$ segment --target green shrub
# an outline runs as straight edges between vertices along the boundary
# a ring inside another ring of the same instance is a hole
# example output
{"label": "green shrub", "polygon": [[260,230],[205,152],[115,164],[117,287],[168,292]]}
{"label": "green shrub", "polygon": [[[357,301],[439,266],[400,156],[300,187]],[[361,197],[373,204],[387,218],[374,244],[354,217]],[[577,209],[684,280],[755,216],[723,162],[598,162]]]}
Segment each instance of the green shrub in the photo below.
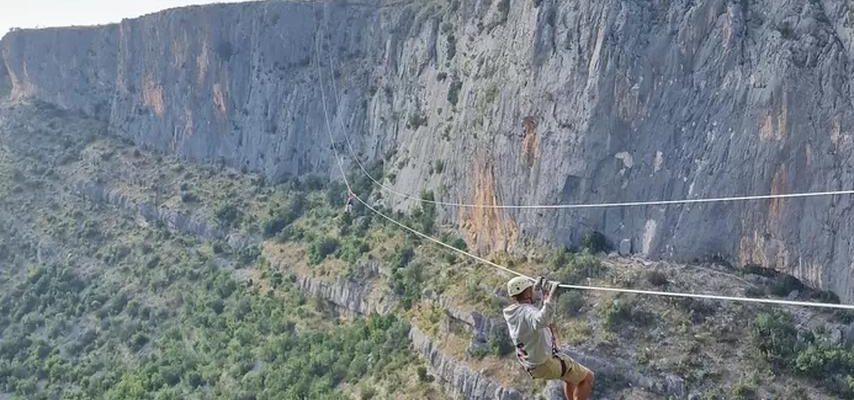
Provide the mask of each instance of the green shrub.
{"label": "green shrub", "polygon": [[[465,241],[461,238],[450,232],[444,232],[440,238],[441,241],[455,248],[463,251],[467,250],[467,245]],[[457,253],[452,251],[448,249],[449,250],[444,251],[442,256],[447,263],[453,264],[458,261]]]}
{"label": "green shrub", "polygon": [[[419,208],[414,211],[412,218],[416,222],[418,230],[426,234],[431,234],[434,230],[437,212],[435,204],[429,203],[422,203]],[[425,201],[434,201],[434,194],[430,191],[422,193],[421,199]]]}
{"label": "green shrub", "polygon": [[509,336],[506,330],[502,328],[497,328],[492,331],[488,337],[487,343],[490,349],[491,354],[500,357],[513,353],[515,349]]}
{"label": "green shrub", "polygon": [[669,282],[666,275],[660,271],[655,270],[646,272],[646,280],[651,284],[655,286],[666,286]]}
{"label": "green shrub", "polygon": [[603,313],[606,328],[613,331],[626,326],[646,326],[652,322],[653,316],[648,312],[641,310],[634,300],[620,299],[615,299],[605,306]]}
{"label": "green shrub", "polygon": [[740,400],[753,400],[758,398],[756,387],[751,383],[743,381],[738,381],[731,390],[732,398]]}
{"label": "green shrub", "polygon": [[838,295],[830,291],[824,290],[818,290],[810,292],[810,299],[820,302],[828,303],[839,304],[840,302]]}
{"label": "green shrub", "polygon": [[149,342],[149,338],[142,332],[138,332],[132,336],[130,343],[130,346],[133,351],[139,351]]}
{"label": "green shrub", "polygon": [[763,267],[757,264],[745,264],[741,269],[742,273],[758,275],[768,277],[775,277],[779,274],[772,269]]}
{"label": "green shrub", "polygon": [[588,250],[592,253],[607,252],[611,250],[612,248],[606,237],[601,233],[597,231],[593,231],[585,234],[582,239],[582,246]]}
{"label": "green shrub", "polygon": [[402,247],[398,249],[392,254],[390,258],[390,262],[392,270],[395,270],[407,266],[413,259],[415,255],[415,248],[413,244],[407,241]]}
{"label": "green shrub", "polygon": [[227,228],[233,227],[237,225],[240,221],[242,217],[242,213],[235,205],[231,204],[226,204],[219,207],[215,212],[215,216],[220,225]]}
{"label": "green shrub", "polygon": [[421,111],[417,111],[409,116],[407,123],[407,127],[413,130],[417,130],[420,126],[427,126],[428,120],[427,116]]}
{"label": "green shrub", "polygon": [[300,184],[300,188],[310,191],[318,191],[322,189],[327,183],[327,179],[317,175],[312,174],[307,176]]}
{"label": "green shrub", "polygon": [[370,400],[374,398],[377,394],[377,393],[376,389],[370,386],[366,386],[361,389],[360,398],[362,400]]}
{"label": "green shrub", "polygon": [[454,247],[460,250],[467,250],[467,245],[464,239],[463,239],[451,232],[445,232],[440,237],[441,241]]}
{"label": "green shrub", "polygon": [[789,275],[780,275],[768,286],[768,292],[773,295],[783,297],[796,290],[802,290],[805,288],[799,279]]}
{"label": "green shrub", "polygon": [[304,194],[300,193],[294,196],[283,205],[269,211],[269,218],[262,223],[262,231],[265,238],[270,238],[276,236],[297,219],[305,212],[307,201]]}
{"label": "green shrub", "polygon": [[756,298],[761,298],[765,297],[765,290],[759,287],[754,286],[750,286],[745,290],[745,294],[747,297]]}
{"label": "green shrub", "polygon": [[839,372],[847,371],[854,377],[854,351],[846,349],[842,347],[834,346],[821,342],[810,344],[798,353],[795,359],[795,364],[798,372],[809,377],[821,379],[829,377]]}
{"label": "green shrub", "polygon": [[479,285],[477,281],[472,279],[467,279],[465,285],[465,299],[470,302],[474,303],[479,302],[484,298],[484,294]]}
{"label": "green shrub", "polygon": [[549,259],[549,265],[553,271],[558,271],[565,267],[573,257],[573,254],[566,247],[562,247]]}
{"label": "green shrub", "polygon": [[779,367],[786,367],[790,365],[798,349],[797,333],[792,323],[791,315],[777,311],[768,313],[761,313],[755,318],[751,327],[751,335],[753,342],[763,355],[766,360]]}
{"label": "green shrub", "polygon": [[433,382],[434,378],[430,375],[428,373],[427,368],[423,366],[419,366],[417,369],[417,375],[420,382],[424,382],[426,383]]}
{"label": "green shrub", "polygon": [[239,250],[238,254],[238,258],[239,262],[245,265],[254,264],[260,256],[261,254],[261,250],[259,246],[255,245],[251,245],[243,248]]}
{"label": "green shrub", "polygon": [[181,197],[182,202],[187,203],[197,203],[200,201],[199,200],[198,196],[193,193],[189,192],[182,192]]}
{"label": "green shrub", "polygon": [[393,255],[391,264],[392,272],[389,285],[393,292],[399,296],[402,304],[405,309],[409,309],[416,299],[420,298],[422,290],[422,278],[423,266],[419,263],[412,262],[415,256],[414,248],[411,243],[407,243]]}
{"label": "green shrub", "polygon": [[834,318],[839,322],[848,325],[854,323],[854,311],[850,310],[835,310],[833,313]]}
{"label": "green shrub", "polygon": [[491,350],[488,345],[483,345],[477,344],[479,345],[471,346],[469,347],[468,352],[472,357],[479,360],[482,359],[491,353]]}
{"label": "green shrub", "polygon": [[291,225],[281,231],[276,237],[276,241],[279,243],[283,243],[291,241],[299,241],[303,240],[306,236],[305,230],[299,227]]}
{"label": "green shrub", "polygon": [[631,304],[617,300],[614,300],[608,304],[604,311],[605,323],[608,328],[611,329],[622,323],[630,321],[633,313],[633,308]]}
{"label": "green shrub", "polygon": [[368,253],[371,249],[369,244],[362,240],[358,239],[351,239],[353,240],[346,241],[341,250],[341,258],[351,264],[355,264],[361,257],[363,255]]}
{"label": "green shrub", "polygon": [[590,278],[598,277],[604,275],[605,269],[600,260],[587,251],[579,253],[565,253],[564,256],[559,256],[560,260],[553,262],[553,266],[562,265],[556,272],[555,275],[560,282],[567,283],[578,283]]}
{"label": "green shrub", "polygon": [[676,298],[671,300],[675,305],[688,313],[690,318],[693,323],[698,324],[703,322],[710,316],[716,313],[719,305],[718,303],[707,300],[688,298]]}
{"label": "green shrub", "polygon": [[312,264],[318,264],[338,250],[340,244],[337,239],[329,237],[321,237],[311,243],[308,250],[309,260]]}
{"label": "green shrub", "polygon": [[561,314],[572,316],[578,315],[583,307],[585,306],[585,298],[583,294],[578,291],[567,291],[559,296],[556,306],[556,310]]}
{"label": "green shrub", "polygon": [[327,202],[330,207],[334,209],[341,208],[346,202],[347,188],[345,184],[341,182],[336,181],[330,183],[327,188],[325,193]]}
{"label": "green shrub", "polygon": [[[349,179],[351,183],[351,187],[354,193],[363,199],[368,199],[373,191],[375,183],[360,170],[358,172],[351,175]],[[371,165],[367,167],[367,171],[372,177],[378,181],[383,181],[385,160],[378,160]]]}

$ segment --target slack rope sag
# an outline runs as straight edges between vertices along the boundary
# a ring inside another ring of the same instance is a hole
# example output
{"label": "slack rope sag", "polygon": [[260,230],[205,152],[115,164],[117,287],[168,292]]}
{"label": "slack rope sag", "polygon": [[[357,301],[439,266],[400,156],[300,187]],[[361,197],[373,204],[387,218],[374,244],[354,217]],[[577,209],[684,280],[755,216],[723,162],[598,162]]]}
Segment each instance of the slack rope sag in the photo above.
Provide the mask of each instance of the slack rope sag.
{"label": "slack rope sag", "polygon": [[[335,145],[326,99],[326,95],[320,65],[320,44],[316,41],[316,62],[326,129],[339,171],[347,189],[360,204],[373,213],[406,231],[416,236],[441,247],[501,271],[507,274],[537,281],[534,277],[529,276],[446,243],[429,235],[412,228],[376,209],[354,192],[344,170],[343,161]],[[854,305],[769,299],[696,293],[687,293],[643,290],[609,287],[566,284],[560,284],[559,287],[565,289],[622,293],[665,297],[688,298],[791,306],[833,309],[854,310]],[[647,202],[613,203],[540,206],[491,206],[465,205],[458,203],[431,202],[438,204],[491,208],[578,208],[611,207],[634,205],[661,205],[695,203],[719,201],[728,201],[807,197],[836,194],[854,194],[854,190],[848,191],[822,192],[736,197],[712,199],[697,199]]]}

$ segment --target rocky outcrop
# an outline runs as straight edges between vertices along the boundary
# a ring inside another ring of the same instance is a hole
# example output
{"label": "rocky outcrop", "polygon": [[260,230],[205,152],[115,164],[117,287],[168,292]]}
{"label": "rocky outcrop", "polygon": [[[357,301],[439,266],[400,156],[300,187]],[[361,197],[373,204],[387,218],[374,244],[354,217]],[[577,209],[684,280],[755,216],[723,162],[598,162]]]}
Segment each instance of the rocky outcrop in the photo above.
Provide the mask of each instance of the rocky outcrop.
{"label": "rocky outcrop", "polygon": [[[430,372],[435,375],[452,399],[522,399],[521,394],[514,389],[503,387],[487,376],[473,371],[464,363],[442,352],[436,345],[433,339],[419,330],[416,326],[412,325],[409,334],[414,349],[426,358]],[[300,289],[309,294],[325,300],[345,310],[364,315],[375,313],[384,314],[391,311],[394,301],[373,295],[374,289],[369,285],[338,278],[333,282],[324,281],[315,277],[297,275],[295,283]],[[367,267],[379,274],[379,266]]]}
{"label": "rocky outcrop", "polygon": [[645,372],[630,363],[610,357],[600,357],[574,349],[566,348],[562,349],[577,361],[596,372],[597,388],[619,388],[634,387],[641,388],[668,398],[684,398],[686,394],[686,386],[684,381],[681,377],[671,374],[651,373]]}
{"label": "rocky outcrop", "polygon": [[[501,386],[486,375],[475,372],[464,363],[449,356],[439,349],[432,338],[426,335],[413,325],[409,334],[414,349],[426,358],[429,369],[439,380],[451,398],[458,399],[504,399],[508,400],[522,399],[521,394],[514,389]],[[295,283],[298,288],[311,295],[325,300],[347,311],[365,315],[373,313],[388,313],[395,302],[388,299],[378,298],[370,294],[375,290],[371,286],[339,278],[332,282],[327,282],[315,277],[297,275]]]}
{"label": "rocky outcrop", "polygon": [[297,275],[295,285],[305,293],[328,301],[345,310],[363,315],[374,314],[387,314],[396,303],[392,299],[388,299],[381,295],[373,295],[375,288],[368,283],[359,283],[340,277],[331,282],[324,281],[314,277]]}
{"label": "rocky outcrop", "polygon": [[[326,138],[323,99],[340,149],[345,134],[366,163],[385,159],[393,188],[410,194],[433,189],[443,200],[525,204],[579,203],[850,189],[854,174],[851,30],[847,0],[656,2],[598,1],[594,2],[457,0],[446,2],[262,2],[176,9],[104,27],[14,31],[2,40],[2,51],[16,97],[32,97],[104,118],[114,131],[142,144],[201,161],[214,161],[261,172],[273,179],[311,173],[334,175],[334,161]],[[523,242],[577,243],[586,231],[600,230],[616,243],[629,238],[632,250],[647,257],[689,260],[718,256],[739,264],[761,264],[796,276],[812,285],[835,291],[846,301],[854,301],[854,241],[854,198],[844,197],[598,210],[440,210],[445,221],[458,222],[474,249],[511,251]],[[414,205],[388,194],[384,201],[397,208]]]}
{"label": "rocky outcrop", "polygon": [[222,227],[211,224],[206,216],[201,215],[189,215],[169,208],[156,206],[148,203],[134,201],[119,191],[91,182],[71,182],[72,190],[77,194],[91,201],[109,205],[141,217],[148,223],[161,224],[170,231],[191,234],[209,240],[222,240],[228,243],[233,248],[240,249],[256,241],[242,236]]}
{"label": "rocky outcrop", "polygon": [[462,309],[453,301],[445,296],[436,294],[432,291],[428,291],[424,295],[424,297],[441,309],[445,311],[446,315],[450,318],[461,323],[466,326],[466,330],[472,334],[474,340],[484,340],[497,333],[506,331],[506,326],[502,319],[500,320],[486,316],[476,310]]}
{"label": "rocky outcrop", "polygon": [[503,387],[487,377],[472,370],[464,364],[444,354],[436,345],[430,337],[419,330],[416,326],[412,326],[409,336],[415,349],[424,355],[427,360],[431,370],[445,387],[449,388],[452,399],[492,400],[522,400],[522,394],[513,389]]}

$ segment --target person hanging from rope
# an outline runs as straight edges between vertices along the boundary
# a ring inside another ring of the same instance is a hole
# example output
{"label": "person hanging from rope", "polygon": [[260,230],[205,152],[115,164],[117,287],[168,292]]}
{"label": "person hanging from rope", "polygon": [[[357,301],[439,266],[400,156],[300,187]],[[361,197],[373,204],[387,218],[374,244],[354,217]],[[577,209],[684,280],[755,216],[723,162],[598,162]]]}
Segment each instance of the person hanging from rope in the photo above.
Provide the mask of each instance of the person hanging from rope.
{"label": "person hanging from rope", "polygon": [[[554,304],[558,296],[558,282],[544,282],[542,278],[535,282],[525,277],[516,277],[507,282],[508,294],[515,302],[504,309],[503,314],[507,324],[510,336],[515,346],[517,358],[533,379],[554,380],[558,379],[564,381],[564,392],[567,400],[587,400],[593,390],[594,375],[590,370],[559,350],[552,320]],[[541,288],[544,293],[542,307],[538,308],[534,304],[534,288]]]}
{"label": "person hanging from rope", "polygon": [[346,203],[345,208],[345,213],[350,214],[352,211],[353,206],[353,202],[355,197],[354,193],[352,191],[348,191]]}

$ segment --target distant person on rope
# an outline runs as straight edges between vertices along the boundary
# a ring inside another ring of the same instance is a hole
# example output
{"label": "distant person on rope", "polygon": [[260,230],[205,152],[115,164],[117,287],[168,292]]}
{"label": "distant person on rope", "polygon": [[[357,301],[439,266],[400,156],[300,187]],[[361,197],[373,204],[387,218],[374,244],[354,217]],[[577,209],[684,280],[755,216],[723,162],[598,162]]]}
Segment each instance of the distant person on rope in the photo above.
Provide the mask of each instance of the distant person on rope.
{"label": "distant person on rope", "polygon": [[[568,355],[559,351],[552,321],[554,303],[558,296],[558,282],[543,282],[542,277],[536,282],[524,277],[515,277],[508,282],[508,292],[515,302],[502,311],[508,327],[510,336],[514,343],[519,361],[532,378],[548,380],[560,379],[564,381],[564,390],[567,400],[587,400],[593,389],[594,374],[588,369],[575,361]],[[543,287],[544,299],[541,309],[534,305],[534,287]]]}
{"label": "distant person on rope", "polygon": [[346,204],[345,207],[345,212],[349,215],[352,211],[353,205],[353,201],[355,197],[354,193],[352,191],[348,191]]}

